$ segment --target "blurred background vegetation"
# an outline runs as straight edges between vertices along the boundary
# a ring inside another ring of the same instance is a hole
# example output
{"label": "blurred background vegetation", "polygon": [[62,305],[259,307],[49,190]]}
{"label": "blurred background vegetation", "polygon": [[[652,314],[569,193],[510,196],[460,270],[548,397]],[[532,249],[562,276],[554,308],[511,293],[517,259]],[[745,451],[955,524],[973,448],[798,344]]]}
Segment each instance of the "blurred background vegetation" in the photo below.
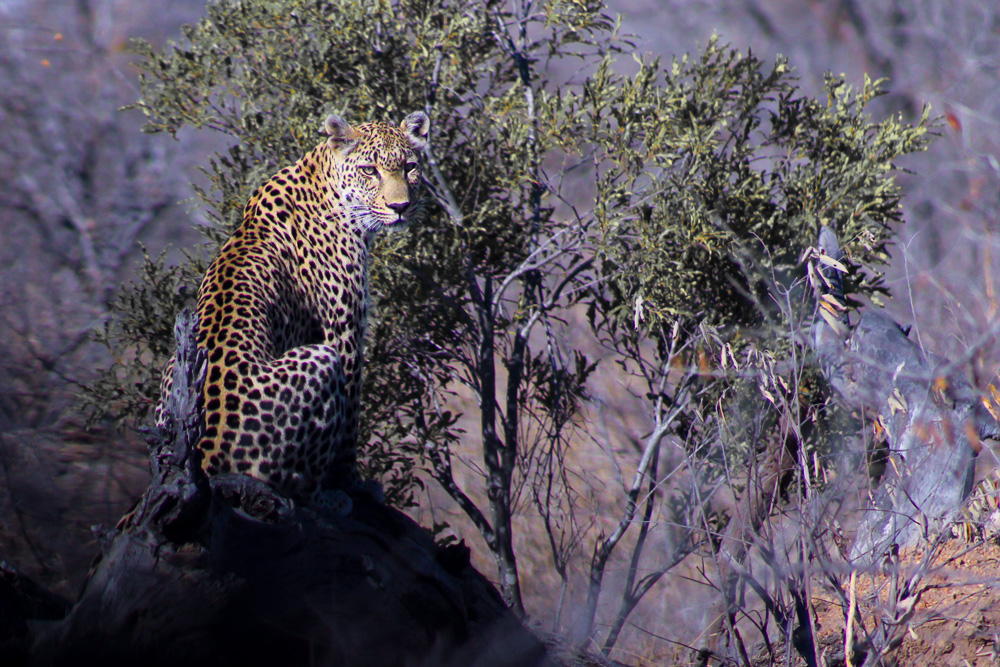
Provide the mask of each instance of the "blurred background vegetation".
{"label": "blurred background vegetation", "polygon": [[703,570],[769,442],[793,435],[801,466],[783,490],[801,508],[831,477],[860,469],[859,423],[837,412],[801,338],[816,310],[802,260],[822,224],[835,228],[843,244],[847,306],[884,302],[927,349],[966,361],[968,378],[984,390],[996,372],[994,253],[1000,179],[995,140],[1000,16],[988,4],[898,0],[871,8],[854,3],[726,2],[375,3],[292,0],[253,4],[174,2],[155,8],[124,0],[65,2],[3,2],[0,167],[8,186],[0,197],[3,285],[0,294],[0,471],[5,477],[0,555],[69,593],[87,571],[89,523],[112,522],[145,484],[144,448],[132,430],[149,417],[176,310],[191,300],[213,250],[239,220],[242,204],[263,179],[316,144],[324,115],[396,121],[418,108],[432,115],[432,147],[424,157],[430,212],[427,223],[381,240],[373,269],[374,316],[368,344],[363,458],[369,475],[381,477],[393,502],[446,539],[464,538],[515,609],[556,630],[610,651],[625,662],[656,661],[696,642],[715,594]]}

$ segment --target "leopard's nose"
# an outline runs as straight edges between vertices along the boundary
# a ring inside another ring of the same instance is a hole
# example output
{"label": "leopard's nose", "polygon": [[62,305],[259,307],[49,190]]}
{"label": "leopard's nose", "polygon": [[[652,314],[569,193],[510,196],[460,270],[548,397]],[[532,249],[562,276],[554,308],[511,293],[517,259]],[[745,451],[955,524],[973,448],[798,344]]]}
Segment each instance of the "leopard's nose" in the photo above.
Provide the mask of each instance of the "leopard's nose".
{"label": "leopard's nose", "polygon": [[408,209],[410,205],[410,201],[405,201],[403,202],[399,202],[389,203],[388,207],[395,212],[401,215]]}

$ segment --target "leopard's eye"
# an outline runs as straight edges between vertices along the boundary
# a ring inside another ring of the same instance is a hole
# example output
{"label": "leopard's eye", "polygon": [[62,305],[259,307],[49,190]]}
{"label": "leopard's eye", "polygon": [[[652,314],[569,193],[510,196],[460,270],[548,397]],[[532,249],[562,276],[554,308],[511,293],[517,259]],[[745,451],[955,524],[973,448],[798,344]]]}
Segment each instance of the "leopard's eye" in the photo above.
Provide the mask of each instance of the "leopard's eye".
{"label": "leopard's eye", "polygon": [[373,177],[377,175],[377,167],[369,165],[364,165],[359,167],[359,171],[364,175],[369,177]]}
{"label": "leopard's eye", "polygon": [[404,165],[404,172],[408,174],[413,172],[417,170],[419,166],[417,162],[411,162]]}

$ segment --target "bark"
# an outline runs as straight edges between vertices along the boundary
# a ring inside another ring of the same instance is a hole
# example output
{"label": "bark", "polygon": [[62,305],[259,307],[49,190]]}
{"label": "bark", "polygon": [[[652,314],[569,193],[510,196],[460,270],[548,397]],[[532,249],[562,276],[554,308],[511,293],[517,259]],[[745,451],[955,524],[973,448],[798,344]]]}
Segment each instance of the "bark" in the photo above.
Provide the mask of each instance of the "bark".
{"label": "bark", "polygon": [[31,665],[127,664],[160,665],[555,665],[540,642],[507,610],[495,588],[469,565],[469,549],[463,544],[439,548],[429,534],[402,514],[359,494],[348,517],[323,515],[276,495],[268,485],[241,475],[206,478],[190,454],[201,430],[196,401],[204,374],[204,359],[194,346],[192,321],[181,320],[168,427],[150,434],[152,483],[131,514],[100,539],[103,548],[78,599],[69,610],[44,596],[23,593],[31,587],[7,585],[12,575],[0,578],[0,660]]}

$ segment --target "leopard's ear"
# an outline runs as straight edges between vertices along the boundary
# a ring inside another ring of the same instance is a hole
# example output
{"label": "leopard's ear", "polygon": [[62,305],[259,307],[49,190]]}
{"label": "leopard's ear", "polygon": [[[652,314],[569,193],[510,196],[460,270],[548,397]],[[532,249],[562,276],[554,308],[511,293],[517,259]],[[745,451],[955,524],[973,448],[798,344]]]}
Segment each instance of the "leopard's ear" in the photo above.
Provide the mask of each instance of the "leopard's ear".
{"label": "leopard's ear", "polygon": [[329,137],[326,143],[345,154],[349,153],[357,143],[359,138],[357,131],[352,127],[341,117],[334,115],[329,115],[325,121],[324,126],[324,130]]}
{"label": "leopard's ear", "polygon": [[423,147],[427,144],[430,124],[428,116],[423,112],[418,111],[410,114],[403,120],[400,126],[413,148],[418,149]]}

